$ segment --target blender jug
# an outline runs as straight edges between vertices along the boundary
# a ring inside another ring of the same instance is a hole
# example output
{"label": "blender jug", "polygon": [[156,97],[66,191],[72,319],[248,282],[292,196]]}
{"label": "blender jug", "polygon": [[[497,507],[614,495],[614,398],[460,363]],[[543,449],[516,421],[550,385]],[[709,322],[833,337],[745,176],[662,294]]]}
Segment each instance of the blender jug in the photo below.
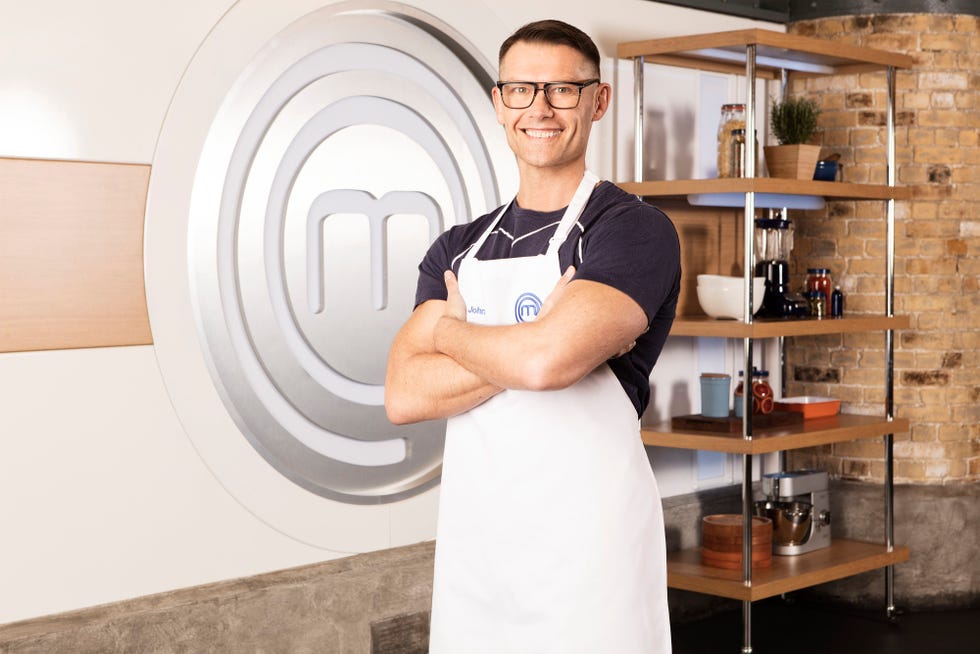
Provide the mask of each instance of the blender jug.
{"label": "blender jug", "polygon": [[759,316],[776,318],[805,317],[809,315],[808,305],[801,295],[790,291],[789,271],[789,258],[793,245],[793,230],[791,220],[778,219],[755,219],[755,227],[756,275],[765,277],[765,293]]}

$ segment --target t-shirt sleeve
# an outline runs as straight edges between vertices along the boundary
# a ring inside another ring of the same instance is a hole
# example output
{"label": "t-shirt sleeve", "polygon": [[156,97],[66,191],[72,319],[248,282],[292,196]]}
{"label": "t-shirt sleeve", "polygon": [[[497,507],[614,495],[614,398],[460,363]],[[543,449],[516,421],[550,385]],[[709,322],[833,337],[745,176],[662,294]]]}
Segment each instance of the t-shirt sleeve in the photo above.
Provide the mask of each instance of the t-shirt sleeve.
{"label": "t-shirt sleeve", "polygon": [[419,271],[415,302],[416,307],[429,300],[435,299],[444,301],[448,297],[443,276],[450,264],[449,245],[451,237],[451,230],[441,234],[431,246],[418,267]]}
{"label": "t-shirt sleeve", "polygon": [[668,217],[656,208],[640,200],[597,220],[586,232],[587,238],[583,238],[582,260],[576,271],[576,278],[599,282],[613,287],[625,293],[637,302],[646,314],[649,325],[666,310],[672,319],[680,284],[680,249],[676,230]]}
{"label": "t-shirt sleeve", "polygon": [[415,303],[416,307],[431,299],[446,300],[447,292],[445,287],[444,272],[451,268],[457,275],[462,256],[480,237],[500,208],[493,212],[482,216],[471,222],[453,226],[438,237],[429,248],[419,266],[419,276],[417,285]]}

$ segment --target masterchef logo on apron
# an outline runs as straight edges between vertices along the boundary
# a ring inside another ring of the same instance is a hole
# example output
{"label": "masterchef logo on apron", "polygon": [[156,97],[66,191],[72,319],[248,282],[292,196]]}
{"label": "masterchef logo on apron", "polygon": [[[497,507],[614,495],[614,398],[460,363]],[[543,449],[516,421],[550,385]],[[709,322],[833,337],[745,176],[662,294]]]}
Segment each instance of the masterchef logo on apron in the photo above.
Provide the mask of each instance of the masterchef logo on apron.
{"label": "masterchef logo on apron", "polygon": [[542,302],[540,298],[533,293],[527,292],[519,296],[514,306],[514,317],[516,323],[529,322],[534,320],[540,311],[542,306]]}

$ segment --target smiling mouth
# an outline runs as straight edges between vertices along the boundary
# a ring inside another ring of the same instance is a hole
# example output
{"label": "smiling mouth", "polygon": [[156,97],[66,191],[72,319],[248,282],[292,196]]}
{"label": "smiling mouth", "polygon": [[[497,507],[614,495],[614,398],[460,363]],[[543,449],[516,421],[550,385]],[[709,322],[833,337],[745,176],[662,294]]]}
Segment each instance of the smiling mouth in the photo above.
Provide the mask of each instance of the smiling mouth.
{"label": "smiling mouth", "polygon": [[556,137],[563,131],[559,129],[551,129],[547,130],[543,129],[533,129],[527,128],[522,130],[528,137],[539,139],[548,139]]}

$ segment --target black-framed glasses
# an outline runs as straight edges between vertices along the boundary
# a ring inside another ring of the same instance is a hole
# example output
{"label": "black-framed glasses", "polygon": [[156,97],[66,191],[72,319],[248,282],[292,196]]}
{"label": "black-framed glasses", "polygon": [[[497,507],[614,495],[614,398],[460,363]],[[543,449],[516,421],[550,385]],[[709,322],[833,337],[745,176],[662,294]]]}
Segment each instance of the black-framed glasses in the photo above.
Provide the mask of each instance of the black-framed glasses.
{"label": "black-framed glasses", "polygon": [[547,103],[554,109],[573,109],[578,106],[583,89],[589,86],[601,82],[598,78],[580,82],[562,81],[541,83],[516,81],[512,82],[497,82],[496,86],[499,90],[502,102],[507,107],[513,109],[526,109],[532,105],[538,92],[543,90]]}

